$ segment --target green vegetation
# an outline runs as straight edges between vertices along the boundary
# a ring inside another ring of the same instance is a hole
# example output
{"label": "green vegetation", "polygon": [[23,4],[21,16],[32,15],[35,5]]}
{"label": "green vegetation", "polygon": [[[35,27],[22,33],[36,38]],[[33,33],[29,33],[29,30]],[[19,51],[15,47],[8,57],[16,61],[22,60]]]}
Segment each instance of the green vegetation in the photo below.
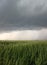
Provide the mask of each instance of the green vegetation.
{"label": "green vegetation", "polygon": [[0,65],[47,65],[47,41],[0,41]]}

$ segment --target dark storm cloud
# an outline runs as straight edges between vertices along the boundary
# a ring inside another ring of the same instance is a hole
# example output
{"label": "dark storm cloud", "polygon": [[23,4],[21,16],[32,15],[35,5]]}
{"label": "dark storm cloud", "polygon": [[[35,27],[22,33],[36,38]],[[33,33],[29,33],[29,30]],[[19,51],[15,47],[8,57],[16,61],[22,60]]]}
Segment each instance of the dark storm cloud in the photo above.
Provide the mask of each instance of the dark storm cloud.
{"label": "dark storm cloud", "polygon": [[14,30],[27,29],[35,29],[42,28],[46,27],[47,29],[47,0],[0,0],[0,31],[9,30]]}

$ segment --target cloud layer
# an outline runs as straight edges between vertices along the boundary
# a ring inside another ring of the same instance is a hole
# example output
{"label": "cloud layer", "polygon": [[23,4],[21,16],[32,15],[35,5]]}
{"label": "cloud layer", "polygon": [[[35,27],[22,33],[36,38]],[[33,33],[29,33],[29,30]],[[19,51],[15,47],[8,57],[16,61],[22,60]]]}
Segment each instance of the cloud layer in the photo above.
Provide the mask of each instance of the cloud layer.
{"label": "cloud layer", "polygon": [[26,30],[25,29],[27,30],[34,29],[47,28],[47,0],[0,0],[0,31],[8,31],[12,30],[10,31],[15,30],[21,30],[19,29],[24,30],[22,29]]}
{"label": "cloud layer", "polygon": [[0,40],[39,40],[37,39],[42,40],[47,40],[47,0],[0,0]]}

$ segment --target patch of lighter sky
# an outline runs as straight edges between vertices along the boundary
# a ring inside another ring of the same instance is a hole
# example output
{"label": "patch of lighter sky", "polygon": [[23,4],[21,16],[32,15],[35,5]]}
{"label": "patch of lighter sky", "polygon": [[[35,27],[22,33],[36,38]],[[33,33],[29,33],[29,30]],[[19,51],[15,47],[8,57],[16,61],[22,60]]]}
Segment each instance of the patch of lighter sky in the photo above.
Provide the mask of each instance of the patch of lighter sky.
{"label": "patch of lighter sky", "polygon": [[3,33],[0,33],[0,40],[42,40],[47,39],[46,35],[47,37],[47,29],[42,29],[40,30],[26,30],[18,31],[14,31],[6,33],[7,32]]}
{"label": "patch of lighter sky", "polygon": [[[47,1],[45,0],[19,0],[18,5],[17,3],[18,11],[19,9],[21,13],[21,9],[22,10],[26,10],[25,11],[23,14],[23,11],[22,12],[23,15],[25,12],[26,16],[27,14],[30,15],[30,14],[35,15],[41,14],[45,12],[46,10],[47,12]],[[41,9],[38,11],[34,11],[38,9],[35,8]]]}

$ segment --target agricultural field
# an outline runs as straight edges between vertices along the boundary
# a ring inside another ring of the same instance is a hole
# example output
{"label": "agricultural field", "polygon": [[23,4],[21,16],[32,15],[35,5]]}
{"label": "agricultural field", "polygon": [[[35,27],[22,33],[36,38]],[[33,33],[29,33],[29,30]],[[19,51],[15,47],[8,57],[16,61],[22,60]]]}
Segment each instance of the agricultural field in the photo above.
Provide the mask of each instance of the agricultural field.
{"label": "agricultural field", "polygon": [[0,65],[47,65],[47,41],[0,41]]}

